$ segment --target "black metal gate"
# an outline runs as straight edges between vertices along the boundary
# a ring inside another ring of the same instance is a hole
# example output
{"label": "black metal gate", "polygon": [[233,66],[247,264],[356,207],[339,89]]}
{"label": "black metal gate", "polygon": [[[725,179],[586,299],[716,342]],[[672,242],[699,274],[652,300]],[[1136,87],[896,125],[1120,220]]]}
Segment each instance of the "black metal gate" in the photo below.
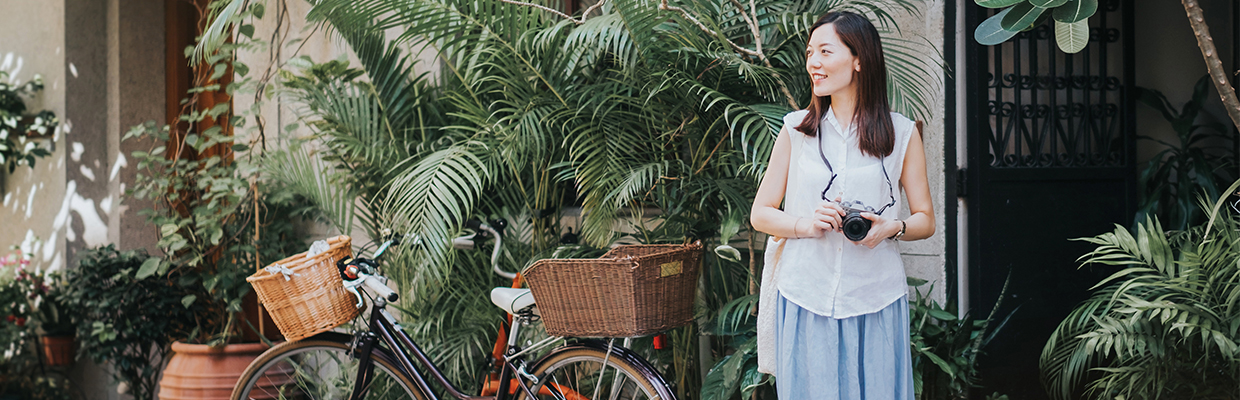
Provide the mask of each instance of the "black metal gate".
{"label": "black metal gate", "polygon": [[[968,226],[969,294],[973,315],[984,316],[992,309],[1010,273],[1010,285],[1000,308],[1000,316],[1020,307],[978,360],[984,393],[999,392],[1016,399],[1047,399],[1039,380],[1038,357],[1052,330],[1107,272],[1095,268],[1079,269],[1075,260],[1092,248],[1086,243],[1068,239],[1096,235],[1113,229],[1115,224],[1128,225],[1134,211],[1135,198],[1133,105],[1128,92],[1132,85],[1132,0],[1101,0],[1098,11],[1090,20],[1090,42],[1082,52],[1068,56],[1057,48],[1051,23],[1024,33],[999,46],[980,46],[969,37],[967,48],[968,163],[961,188],[967,204]],[[975,27],[993,12],[966,1],[966,27]]]}

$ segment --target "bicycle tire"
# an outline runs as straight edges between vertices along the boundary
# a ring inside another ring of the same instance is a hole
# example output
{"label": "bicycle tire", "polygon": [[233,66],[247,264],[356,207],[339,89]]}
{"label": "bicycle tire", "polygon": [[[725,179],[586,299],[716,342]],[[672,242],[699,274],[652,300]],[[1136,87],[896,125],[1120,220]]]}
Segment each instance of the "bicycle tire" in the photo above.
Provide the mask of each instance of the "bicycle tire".
{"label": "bicycle tire", "polygon": [[[299,341],[282,343],[267,350],[252,362],[242,374],[231,395],[231,400],[254,399],[284,399],[333,400],[349,398],[353,390],[357,374],[357,359],[351,355],[350,343],[352,336],[329,332]],[[374,377],[364,399],[403,399],[424,400],[428,399],[416,385],[397,365],[385,349],[377,347],[371,352],[374,363]]]}
{"label": "bicycle tire", "polygon": [[[533,371],[537,381],[532,390],[537,400],[569,400],[592,399],[625,400],[675,400],[675,395],[655,369],[637,355],[621,347],[613,347],[609,355],[607,344],[595,341],[589,341],[558,348],[537,363]],[[530,400],[524,392],[518,389],[519,399]],[[605,361],[607,368],[602,368]]]}

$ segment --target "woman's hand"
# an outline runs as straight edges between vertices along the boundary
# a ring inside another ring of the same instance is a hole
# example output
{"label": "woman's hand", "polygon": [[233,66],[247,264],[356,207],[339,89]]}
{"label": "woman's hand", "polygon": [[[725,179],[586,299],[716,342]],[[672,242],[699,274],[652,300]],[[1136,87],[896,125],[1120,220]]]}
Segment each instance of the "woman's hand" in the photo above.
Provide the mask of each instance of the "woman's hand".
{"label": "woman's hand", "polygon": [[866,237],[857,243],[872,249],[882,242],[898,233],[901,229],[903,224],[899,220],[885,218],[877,214],[864,212],[859,215],[871,222],[871,228]]}
{"label": "woman's hand", "polygon": [[838,204],[839,198],[834,202],[823,202],[816,208],[811,216],[803,219],[800,223],[798,233],[800,238],[811,238],[822,237],[828,231],[840,232],[842,217],[844,214],[843,208]]}

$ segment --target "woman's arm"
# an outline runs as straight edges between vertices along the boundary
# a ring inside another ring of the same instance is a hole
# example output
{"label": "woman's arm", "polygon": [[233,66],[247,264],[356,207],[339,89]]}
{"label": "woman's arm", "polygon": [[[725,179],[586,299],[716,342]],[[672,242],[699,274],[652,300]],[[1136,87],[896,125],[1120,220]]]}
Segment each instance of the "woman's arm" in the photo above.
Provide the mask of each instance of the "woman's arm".
{"label": "woman's arm", "polygon": [[933,205],[930,195],[926,168],[924,147],[919,132],[913,131],[906,151],[900,183],[906,194],[911,215],[901,223],[901,220],[885,218],[874,213],[863,213],[862,216],[872,221],[873,225],[867,237],[858,243],[874,248],[885,239],[895,236],[902,228],[906,232],[898,239],[902,241],[910,241],[924,239],[933,235],[935,228]]}
{"label": "woman's arm", "polygon": [[933,235],[936,228],[932,201],[929,189],[924,146],[919,132],[914,132],[906,151],[901,180],[901,185],[904,189],[908,201],[910,216],[903,221],[907,224],[906,232],[899,240],[908,241],[924,239]]}
{"label": "woman's arm", "polygon": [[796,238],[821,237],[826,230],[831,228],[827,223],[816,219],[794,217],[786,213],[779,208],[785,196],[791,152],[790,139],[786,126],[779,134],[772,151],[766,171],[761,182],[751,210],[751,223],[756,230],[775,236]]}

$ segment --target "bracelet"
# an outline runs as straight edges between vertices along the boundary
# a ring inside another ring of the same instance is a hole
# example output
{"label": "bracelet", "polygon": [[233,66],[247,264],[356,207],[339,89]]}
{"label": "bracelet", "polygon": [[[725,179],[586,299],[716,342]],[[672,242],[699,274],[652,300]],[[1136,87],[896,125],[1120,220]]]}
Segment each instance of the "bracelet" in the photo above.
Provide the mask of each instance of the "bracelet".
{"label": "bracelet", "polygon": [[793,237],[798,239],[802,238],[799,235],[799,224],[802,219],[803,218],[799,217],[794,221]]}
{"label": "bracelet", "polygon": [[907,226],[906,222],[902,220],[898,220],[902,225],[900,231],[895,234],[891,237],[889,239],[898,241],[906,232]]}

